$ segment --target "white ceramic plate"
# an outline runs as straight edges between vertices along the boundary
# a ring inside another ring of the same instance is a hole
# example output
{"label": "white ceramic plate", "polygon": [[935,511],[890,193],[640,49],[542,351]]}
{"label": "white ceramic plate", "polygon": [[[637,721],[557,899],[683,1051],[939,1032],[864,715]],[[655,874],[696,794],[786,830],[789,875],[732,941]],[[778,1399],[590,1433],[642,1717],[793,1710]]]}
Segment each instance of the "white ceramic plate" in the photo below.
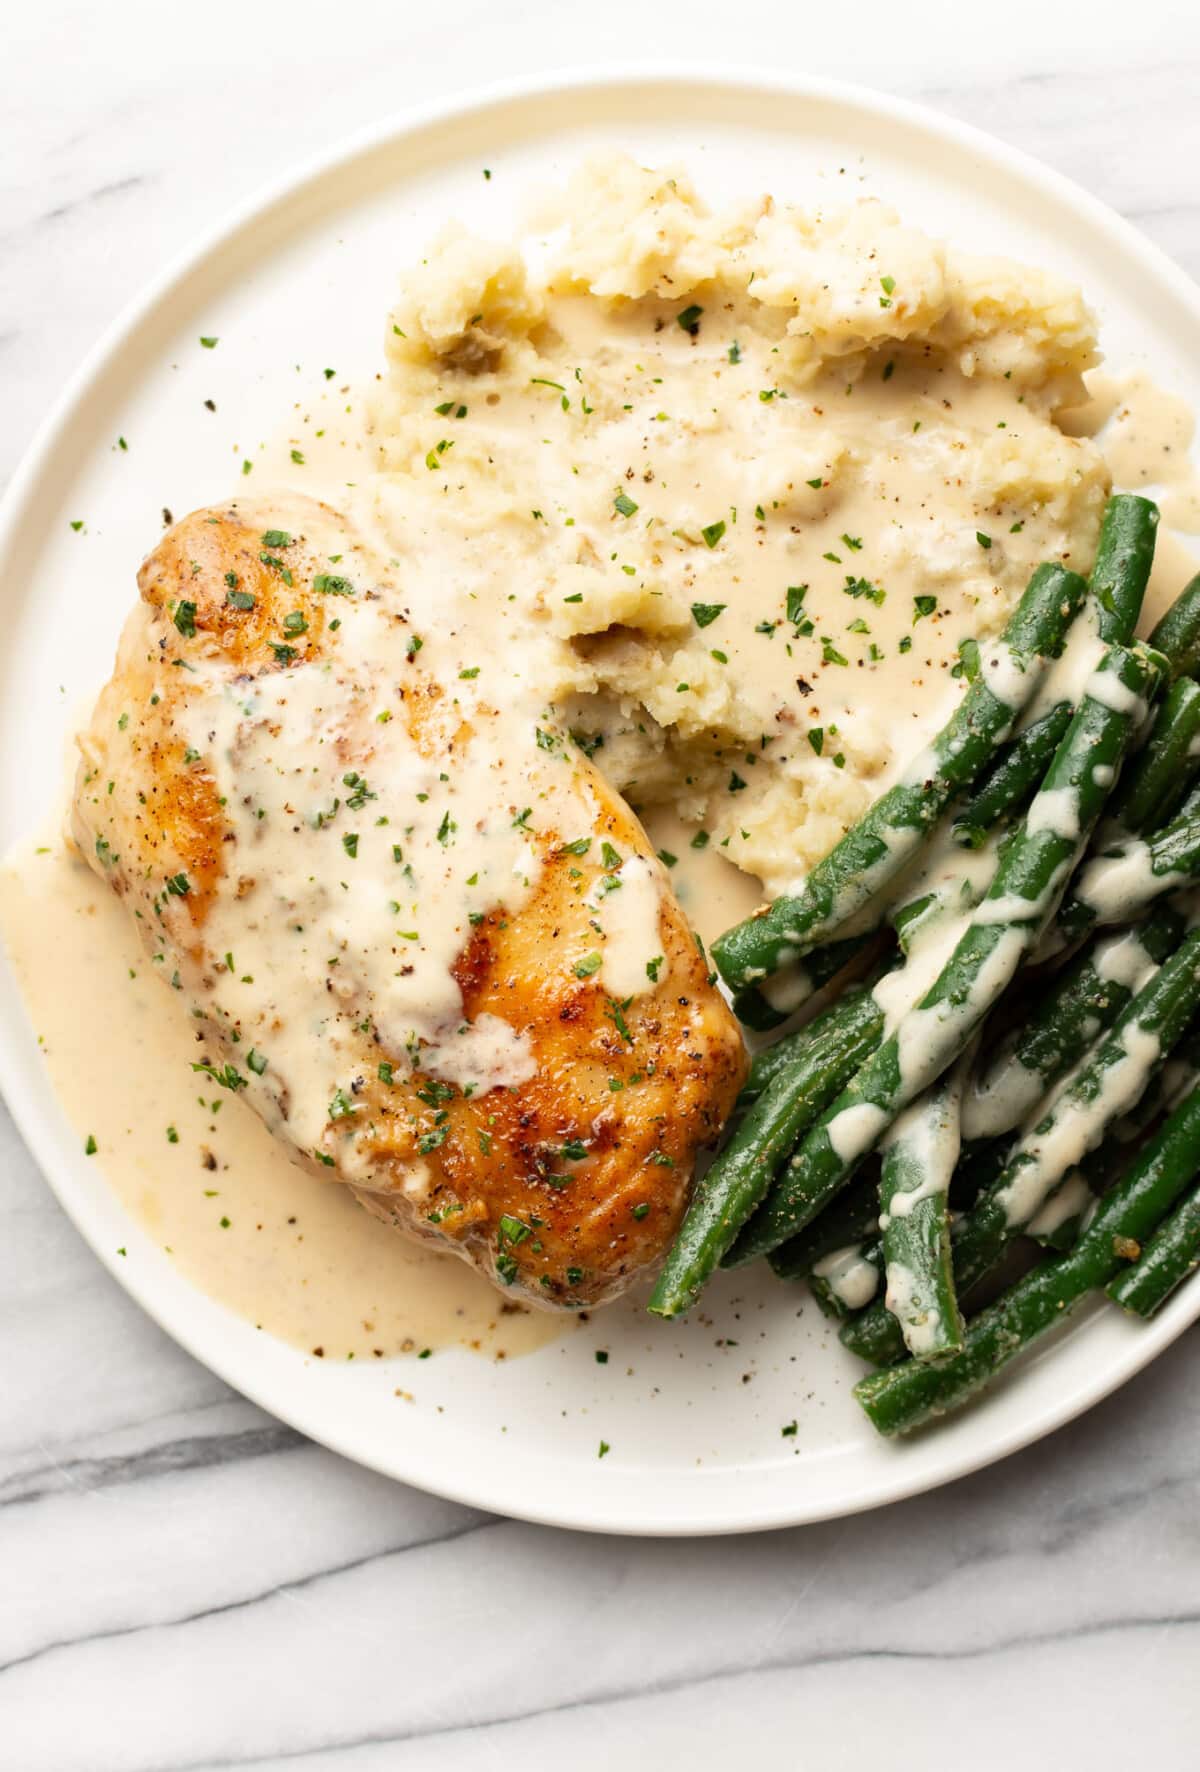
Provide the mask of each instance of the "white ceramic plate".
{"label": "white ceramic plate", "polygon": [[[55,795],[69,715],[106,675],[138,561],[160,530],[162,505],[179,512],[228,495],[247,443],[277,433],[293,401],[307,397],[328,362],[344,377],[373,372],[396,275],[449,216],[502,234],[525,190],[601,146],[685,161],[714,198],[762,188],[813,201],[879,193],[915,222],[968,248],[1006,252],[1076,277],[1097,309],[1111,362],[1141,366],[1200,406],[1200,295],[1186,277],[1121,220],[1058,176],[970,129],[896,100],[823,81],[699,72],[672,77],[624,72],[501,89],[379,127],[256,201],[163,278],[101,344],[54,412],[9,492],[0,526],[0,850],[36,825]],[[1086,1313],[972,1410],[910,1444],[884,1444],[872,1434],[849,1394],[858,1370],[803,1295],[759,1275],[721,1276],[700,1313],[679,1327],[656,1324],[631,1300],[599,1314],[578,1334],[505,1366],[453,1351],[421,1368],[416,1407],[397,1410],[395,1368],[323,1365],[263,1336],[191,1287],[123,1211],[54,1098],[8,968],[0,978],[0,1079],[17,1121],[63,1206],[117,1279],[172,1336],[232,1385],[305,1433],[363,1464],[473,1505],[548,1522],[612,1532],[717,1533],[789,1524],[849,1513],[926,1489],[985,1464],[1049,1432],[1131,1377],[1200,1314],[1200,1285],[1185,1289],[1151,1326],[1131,1326],[1111,1310]],[[138,438],[137,459],[113,451],[118,434]],[[219,352],[197,351],[199,333],[220,335]],[[80,513],[89,520],[85,547],[68,525]]]}

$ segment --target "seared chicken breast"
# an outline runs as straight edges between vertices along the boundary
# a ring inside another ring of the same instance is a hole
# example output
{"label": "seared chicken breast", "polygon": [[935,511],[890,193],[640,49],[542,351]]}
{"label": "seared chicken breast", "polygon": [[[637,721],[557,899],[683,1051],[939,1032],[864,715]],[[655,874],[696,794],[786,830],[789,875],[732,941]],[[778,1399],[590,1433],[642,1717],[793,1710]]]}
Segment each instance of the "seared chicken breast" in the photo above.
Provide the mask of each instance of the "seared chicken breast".
{"label": "seared chicken breast", "polygon": [[387,1224],[459,1254],[527,1303],[575,1309],[609,1299],[662,1257],[683,1211],[698,1149],[716,1140],[745,1074],[743,1043],[640,824],[542,702],[535,669],[506,656],[504,626],[448,598],[445,615],[406,596],[403,561],[385,559],[351,521],[315,501],[290,496],[199,511],[172,528],[145,562],[113,675],[82,738],[72,826],[81,851],[124,900],[164,981],[196,1023],[197,1067],[250,1103],[302,1164],[345,1186]]}

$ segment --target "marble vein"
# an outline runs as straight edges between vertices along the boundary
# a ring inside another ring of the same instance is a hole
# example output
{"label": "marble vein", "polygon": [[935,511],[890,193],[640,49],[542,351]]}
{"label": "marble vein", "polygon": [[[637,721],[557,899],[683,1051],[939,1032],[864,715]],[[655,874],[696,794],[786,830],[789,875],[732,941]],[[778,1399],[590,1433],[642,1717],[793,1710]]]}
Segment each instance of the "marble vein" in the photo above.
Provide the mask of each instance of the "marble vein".
{"label": "marble vein", "polygon": [[186,1471],[197,1471],[291,1451],[308,1444],[302,1435],[279,1423],[229,1434],[195,1435],[146,1448],[138,1454],[103,1457],[81,1457],[52,1462],[0,1483],[0,1508],[27,1506],[69,1489],[91,1492]]}
{"label": "marble vein", "polygon": [[435,1536],[319,1569],[268,1589],[230,1602],[199,1609],[194,1612],[148,1624],[138,1624],[79,1637],[68,1637],[41,1645],[25,1654],[0,1663],[0,1678],[52,1656],[83,1647],[137,1636],[143,1633],[181,1629],[223,1616],[248,1610],[264,1603],[311,1589],[324,1582],[366,1569],[372,1565],[414,1552],[434,1549],[501,1523],[487,1518],[459,1525]]}

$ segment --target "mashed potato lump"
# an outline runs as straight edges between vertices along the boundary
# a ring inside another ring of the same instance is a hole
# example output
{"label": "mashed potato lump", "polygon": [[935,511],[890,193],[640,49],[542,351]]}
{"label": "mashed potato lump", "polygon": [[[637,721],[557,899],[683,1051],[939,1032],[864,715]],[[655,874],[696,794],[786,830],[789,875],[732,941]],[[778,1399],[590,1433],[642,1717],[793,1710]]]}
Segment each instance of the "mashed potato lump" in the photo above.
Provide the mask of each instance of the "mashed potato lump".
{"label": "mashed potato lump", "polygon": [[969,641],[995,634],[1038,561],[1054,558],[1087,570],[1110,481],[1098,447],[1057,427],[1056,414],[1082,400],[1082,374],[1097,361],[1093,320],[1076,289],[1049,274],[1001,259],[963,255],[909,227],[875,200],[808,213],[764,197],[712,213],[684,174],[611,158],[583,167],[522,239],[496,244],[451,228],[406,277],[388,329],[389,371],[373,406],[372,517],[399,567],[490,607],[469,672],[503,672],[495,647],[518,647],[555,713],[638,808],[668,805],[773,894],[793,888],[946,716],[971,664]]}

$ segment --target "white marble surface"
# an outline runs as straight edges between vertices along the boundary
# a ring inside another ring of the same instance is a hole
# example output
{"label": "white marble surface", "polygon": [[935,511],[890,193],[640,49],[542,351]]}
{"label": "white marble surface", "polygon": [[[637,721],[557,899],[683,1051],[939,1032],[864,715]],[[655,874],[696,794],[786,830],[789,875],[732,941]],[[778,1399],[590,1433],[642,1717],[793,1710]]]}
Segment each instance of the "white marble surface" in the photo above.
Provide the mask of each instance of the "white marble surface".
{"label": "white marble surface", "polygon": [[[102,1271],[63,1218],[0,1109],[0,1765],[15,1772],[110,1772],[303,1765],[326,1772],[507,1767],[522,1753],[589,1767],[725,1763],[733,1752],[784,1766],[947,1765],[1192,1766],[1200,1716],[1200,1417],[1194,1402],[1200,1332],[1194,1331],[1124,1392],[1042,1446],[941,1493],[862,1519],[749,1540],[691,1543],[604,1541],[485,1518],[358,1471],[261,1416],[166,1340]],[[548,0],[461,0],[454,12],[389,3],[93,6],[47,0],[6,16],[0,84],[5,146],[0,208],[0,365],[5,393],[0,476],[10,473],[42,410],[99,331],[159,264],[254,186],[362,122],[406,103],[515,72],[597,59],[763,61],[849,77],[924,99],[1034,151],[1122,210],[1196,275],[1200,273],[1200,17],[1174,0],[1125,5],[1007,0],[994,27],[960,5],[784,7],[775,0],[611,0],[600,10]]]}

